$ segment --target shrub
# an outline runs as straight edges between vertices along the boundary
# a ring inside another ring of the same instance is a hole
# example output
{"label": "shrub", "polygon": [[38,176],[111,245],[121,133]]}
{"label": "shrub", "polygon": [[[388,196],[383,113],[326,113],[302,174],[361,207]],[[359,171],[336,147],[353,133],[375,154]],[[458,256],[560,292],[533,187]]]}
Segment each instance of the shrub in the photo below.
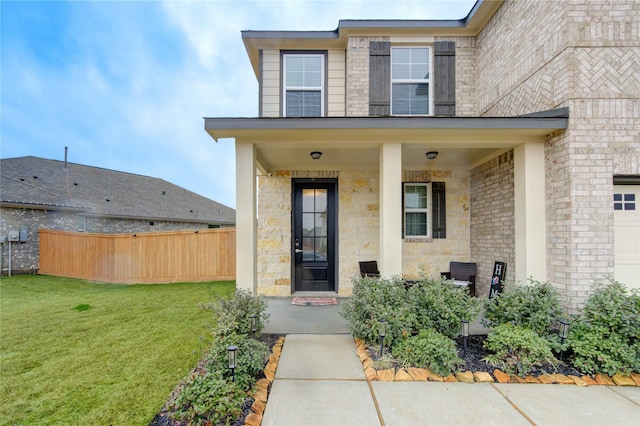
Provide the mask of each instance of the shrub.
{"label": "shrub", "polygon": [[215,335],[244,334],[249,334],[251,331],[251,316],[256,315],[257,334],[261,331],[269,316],[266,312],[267,304],[261,296],[253,296],[248,290],[237,290],[233,298],[227,299],[220,299],[203,307],[212,311],[216,322],[213,328]]}
{"label": "shrub", "polygon": [[237,366],[235,370],[235,381],[242,389],[249,389],[254,385],[256,378],[262,371],[269,356],[270,352],[268,345],[245,335],[238,335],[233,334],[226,336],[220,336],[215,340],[207,358],[208,362],[206,367],[209,371],[214,372],[224,377],[230,376],[230,372],[228,366],[228,347],[232,345],[237,346]]}
{"label": "shrub", "polygon": [[592,326],[585,323],[578,323],[571,329],[570,338],[570,345],[573,352],[573,364],[576,368],[584,373],[604,373],[612,376],[619,371],[625,372],[640,371],[640,364],[638,354],[639,346],[633,347],[618,333],[611,333],[609,329],[600,325]]}
{"label": "shrub", "polygon": [[406,338],[393,349],[393,354],[395,358],[406,365],[415,366],[421,368],[428,368],[435,373],[440,375],[445,376],[456,370],[462,364],[462,360],[458,356],[455,342],[451,339],[433,330],[426,329],[421,331],[418,335]]}
{"label": "shrub", "polygon": [[487,299],[485,303],[485,310],[483,322],[485,326],[494,327],[507,324],[524,327],[531,330],[540,336],[549,336],[553,323],[562,315],[560,293],[548,282],[542,282],[531,280],[530,285],[524,285],[506,286],[505,292],[492,299]]}
{"label": "shrub", "polygon": [[493,354],[487,356],[484,360],[499,367],[509,374],[517,374],[523,376],[529,372],[536,366],[541,366],[547,363],[556,365],[557,361],[553,355],[550,343],[545,339],[541,337],[532,330],[519,325],[503,324],[494,328],[487,337],[484,347]]}
{"label": "shrub", "polygon": [[185,383],[173,402],[174,408],[173,416],[179,420],[187,421],[191,424],[217,424],[237,418],[242,413],[242,407],[246,394],[239,385],[225,378],[217,371],[200,374],[195,374]]}
{"label": "shrub", "polygon": [[432,329],[450,338],[454,338],[459,334],[462,320],[474,320],[478,315],[482,306],[481,300],[470,296],[467,288],[461,288],[448,281],[427,279],[423,279],[409,289],[407,297],[412,311],[415,315],[415,322],[412,326],[413,330]]}
{"label": "shrub", "polygon": [[640,295],[637,290],[628,290],[625,285],[615,281],[605,283],[598,281],[594,290],[590,292],[586,302],[582,311],[583,320],[593,326],[601,326],[607,328],[610,333],[615,333],[621,335],[625,340],[630,341],[640,339]]}
{"label": "shrub", "polygon": [[621,283],[612,281],[608,283],[597,282],[594,290],[590,292],[583,309],[582,315],[574,319],[569,338],[569,344],[573,352],[573,363],[575,367],[586,373],[600,372],[612,375],[619,371],[627,372],[634,371],[640,371],[640,296],[636,290],[630,291]]}
{"label": "shrub", "polygon": [[386,319],[386,331],[385,344],[391,347],[410,331],[411,325],[415,322],[414,315],[411,311],[406,301],[407,295],[402,279],[398,277],[389,279],[383,278],[366,277],[353,279],[354,284],[352,296],[342,304],[340,315],[346,319],[351,331],[355,337],[361,338],[370,343],[375,343],[379,341],[380,319]]}

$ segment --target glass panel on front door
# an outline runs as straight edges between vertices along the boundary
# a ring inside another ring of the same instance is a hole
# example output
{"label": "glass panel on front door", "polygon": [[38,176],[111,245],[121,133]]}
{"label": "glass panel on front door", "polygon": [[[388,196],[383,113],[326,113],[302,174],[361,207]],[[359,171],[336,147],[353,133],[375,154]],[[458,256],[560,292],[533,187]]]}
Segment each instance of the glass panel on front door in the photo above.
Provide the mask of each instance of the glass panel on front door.
{"label": "glass panel on front door", "polygon": [[303,189],[302,217],[303,245],[303,261],[307,262],[312,261],[327,261],[327,189]]}

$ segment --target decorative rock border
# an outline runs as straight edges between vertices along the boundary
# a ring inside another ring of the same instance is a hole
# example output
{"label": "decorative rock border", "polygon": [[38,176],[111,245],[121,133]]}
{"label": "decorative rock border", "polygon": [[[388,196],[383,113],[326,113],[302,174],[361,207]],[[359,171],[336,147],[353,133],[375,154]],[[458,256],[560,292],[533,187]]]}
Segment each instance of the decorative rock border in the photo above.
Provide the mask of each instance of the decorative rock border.
{"label": "decorative rock border", "polygon": [[440,376],[425,368],[417,368],[397,369],[377,370],[373,368],[373,363],[365,343],[362,339],[355,338],[357,354],[361,362],[368,381],[395,381],[399,382],[414,381],[457,382],[473,383],[477,382],[492,383],[523,383],[562,384],[582,386],[604,385],[609,386],[640,386],[640,374],[636,373],[626,374],[618,372],[612,377],[602,374],[595,374],[594,378],[584,375],[580,377],[571,375],[551,374],[544,374],[538,377],[529,375],[523,378],[516,375],[510,375],[498,369],[493,371],[493,376],[486,372],[460,372],[447,376]]}
{"label": "decorative rock border", "polygon": [[270,387],[274,379],[277,368],[284,343],[286,337],[282,336],[276,342],[272,348],[272,352],[266,365],[264,371],[265,378],[258,380],[253,390],[250,394],[255,400],[251,407],[251,411],[245,419],[244,425],[251,426],[260,426],[266,406]]}

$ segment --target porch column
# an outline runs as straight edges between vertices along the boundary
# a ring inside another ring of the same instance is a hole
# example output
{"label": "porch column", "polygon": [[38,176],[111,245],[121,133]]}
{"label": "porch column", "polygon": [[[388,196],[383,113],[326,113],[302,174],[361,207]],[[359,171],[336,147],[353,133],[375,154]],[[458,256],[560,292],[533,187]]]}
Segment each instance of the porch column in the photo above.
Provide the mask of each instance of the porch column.
{"label": "porch column", "polygon": [[380,200],[379,204],[380,236],[379,240],[380,248],[380,272],[384,276],[402,275],[402,162],[402,143],[382,143],[380,150]]}
{"label": "porch column", "polygon": [[545,178],[544,143],[528,143],[515,147],[514,152],[514,193],[515,215],[515,277],[517,281],[524,282],[531,277],[537,280],[543,281],[547,280],[546,259]]}
{"label": "porch column", "polygon": [[235,147],[236,171],[236,289],[250,290],[255,296],[257,289],[257,230],[256,197],[256,153],[255,146],[250,143],[236,142]]}

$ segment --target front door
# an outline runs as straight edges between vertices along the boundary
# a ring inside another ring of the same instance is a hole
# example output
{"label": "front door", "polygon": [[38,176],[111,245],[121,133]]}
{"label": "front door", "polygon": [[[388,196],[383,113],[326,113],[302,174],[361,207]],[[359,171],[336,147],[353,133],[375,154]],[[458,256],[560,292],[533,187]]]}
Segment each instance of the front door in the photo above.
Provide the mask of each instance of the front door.
{"label": "front door", "polygon": [[293,232],[292,245],[293,273],[294,279],[292,291],[336,291],[335,267],[336,253],[336,210],[337,180],[293,180]]}

